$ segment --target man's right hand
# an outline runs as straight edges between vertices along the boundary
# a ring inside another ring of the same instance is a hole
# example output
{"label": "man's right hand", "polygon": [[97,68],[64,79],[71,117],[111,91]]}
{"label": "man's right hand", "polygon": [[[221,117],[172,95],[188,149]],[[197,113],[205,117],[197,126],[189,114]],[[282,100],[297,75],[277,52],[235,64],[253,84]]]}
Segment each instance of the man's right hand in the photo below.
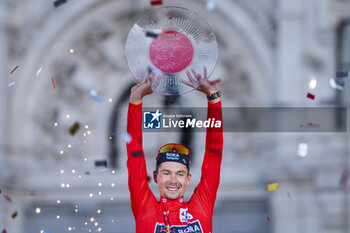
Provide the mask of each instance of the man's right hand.
{"label": "man's right hand", "polygon": [[156,74],[154,73],[150,74],[148,73],[143,83],[141,77],[138,78],[137,83],[136,85],[131,88],[130,101],[130,103],[136,104],[140,104],[142,101],[143,97],[152,93],[153,93],[159,84],[162,77],[160,74],[156,78]]}

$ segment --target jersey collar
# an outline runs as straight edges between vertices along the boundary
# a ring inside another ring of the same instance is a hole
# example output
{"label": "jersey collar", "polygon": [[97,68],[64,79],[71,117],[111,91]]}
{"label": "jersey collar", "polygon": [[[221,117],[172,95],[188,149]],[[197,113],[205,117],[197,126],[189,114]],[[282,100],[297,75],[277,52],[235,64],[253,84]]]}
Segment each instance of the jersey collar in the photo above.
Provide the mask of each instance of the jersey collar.
{"label": "jersey collar", "polygon": [[160,203],[167,206],[176,206],[180,205],[184,203],[184,196],[183,194],[180,198],[173,200],[174,199],[169,199],[161,195],[160,196]]}

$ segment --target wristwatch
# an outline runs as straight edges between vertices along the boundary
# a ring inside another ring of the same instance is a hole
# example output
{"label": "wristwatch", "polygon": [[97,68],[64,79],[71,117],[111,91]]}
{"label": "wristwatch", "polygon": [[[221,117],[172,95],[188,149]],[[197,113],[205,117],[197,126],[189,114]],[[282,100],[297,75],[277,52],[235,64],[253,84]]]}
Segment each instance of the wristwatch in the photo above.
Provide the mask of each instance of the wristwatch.
{"label": "wristwatch", "polygon": [[217,92],[210,94],[212,95],[207,95],[207,99],[209,100],[213,100],[218,98],[221,97],[222,94],[221,91],[217,91]]}

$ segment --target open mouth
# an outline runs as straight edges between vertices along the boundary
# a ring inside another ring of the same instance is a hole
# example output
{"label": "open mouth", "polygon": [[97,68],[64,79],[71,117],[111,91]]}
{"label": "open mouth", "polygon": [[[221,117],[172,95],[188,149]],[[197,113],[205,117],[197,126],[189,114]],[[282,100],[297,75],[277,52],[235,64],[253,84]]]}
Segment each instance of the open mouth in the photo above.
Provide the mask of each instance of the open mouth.
{"label": "open mouth", "polygon": [[180,188],[178,187],[166,187],[166,188],[170,193],[174,193],[178,191]]}

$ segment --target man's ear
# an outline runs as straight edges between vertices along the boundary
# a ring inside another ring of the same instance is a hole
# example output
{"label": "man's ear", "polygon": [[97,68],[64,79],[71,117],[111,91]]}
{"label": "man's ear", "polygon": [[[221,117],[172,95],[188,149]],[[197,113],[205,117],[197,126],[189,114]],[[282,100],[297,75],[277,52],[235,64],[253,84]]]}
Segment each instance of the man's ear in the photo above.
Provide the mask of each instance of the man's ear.
{"label": "man's ear", "polygon": [[155,169],[153,172],[153,178],[155,183],[157,183],[157,172]]}
{"label": "man's ear", "polygon": [[188,174],[187,185],[189,184],[191,180],[192,174]]}

